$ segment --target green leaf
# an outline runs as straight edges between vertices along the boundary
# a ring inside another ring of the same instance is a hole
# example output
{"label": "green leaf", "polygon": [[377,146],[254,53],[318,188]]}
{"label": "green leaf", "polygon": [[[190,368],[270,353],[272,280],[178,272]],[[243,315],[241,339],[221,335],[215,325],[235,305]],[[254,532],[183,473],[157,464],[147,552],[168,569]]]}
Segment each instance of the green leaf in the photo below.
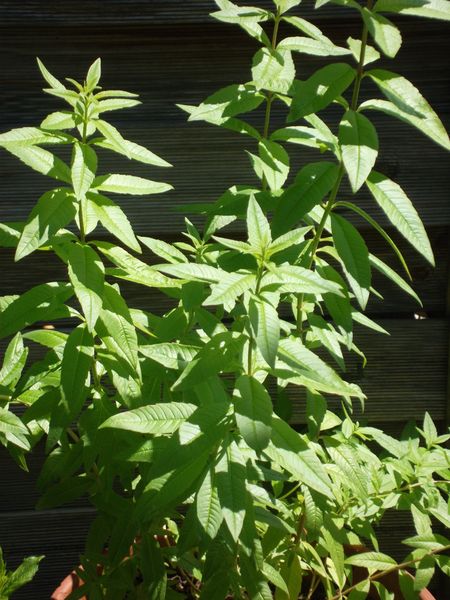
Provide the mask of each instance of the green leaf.
{"label": "green leaf", "polygon": [[311,77],[305,81],[300,81],[295,83],[293,97],[290,112],[288,117],[288,121],[293,121],[319,111],[325,108],[346,90],[352,82],[355,76],[355,70],[350,66],[344,63],[334,63],[318,70]]}
{"label": "green leaf", "polygon": [[391,58],[395,57],[401,46],[402,42],[402,38],[399,30],[391,21],[379,14],[368,10],[367,8],[362,8],[361,12],[363,20],[376,44],[385,55]]}
{"label": "green leaf", "polygon": [[76,142],[73,147],[73,152],[71,170],[71,178],[74,191],[78,199],[82,199],[93,184],[97,167],[97,157],[91,146],[80,142]]}
{"label": "green leaf", "polygon": [[77,124],[73,113],[69,111],[58,111],[50,114],[43,120],[41,124],[41,128],[51,130],[57,130],[74,129]]}
{"label": "green leaf", "polygon": [[90,192],[87,195],[89,205],[103,226],[113,235],[122,242],[136,252],[141,252],[140,246],[133,231],[133,229],[126,215],[118,205],[110,199],[96,192]]}
{"label": "green leaf", "polygon": [[61,384],[62,394],[61,403],[56,413],[54,413],[54,424],[62,428],[68,426],[81,410],[89,392],[87,381],[94,357],[94,342],[92,334],[88,331],[85,325],[80,325],[71,332],[64,347],[61,369]]}
{"label": "green leaf", "polygon": [[346,382],[330,367],[314,353],[308,349],[297,339],[291,337],[281,340],[279,346],[279,361],[276,366],[276,370],[286,374],[288,379],[290,377],[286,372],[286,367],[289,367],[296,375],[293,379],[302,385],[306,386],[311,390],[344,396],[352,396],[363,398],[365,397],[358,386]]}
{"label": "green leaf", "polygon": [[121,194],[142,195],[156,194],[165,192],[174,188],[168,184],[130,175],[112,174],[101,176],[96,178],[93,183],[93,187],[100,191],[104,191]]}
{"label": "green leaf", "polygon": [[341,145],[343,162],[349,178],[351,186],[353,192],[356,193],[363,184],[370,173],[378,155],[378,137],[375,129],[371,122],[363,115],[352,110],[348,110],[341,121],[339,127],[339,141]]}
{"label": "green leaf", "polygon": [[296,182],[286,190],[280,199],[275,211],[272,223],[272,230],[276,235],[290,229],[305,215],[325,197],[335,185],[339,172],[339,167],[334,163],[326,161],[311,163],[302,168],[296,178]]}
{"label": "green leaf", "polygon": [[35,171],[53,178],[67,183],[71,182],[70,170],[64,162],[52,153],[44,149],[37,146],[16,146],[8,145],[5,149]]}
{"label": "green leaf", "polygon": [[255,55],[253,59],[252,74],[253,83],[258,90],[262,89],[273,92],[284,94],[288,94],[295,77],[295,66],[290,52],[283,50],[280,51],[267,48],[261,48]]}
{"label": "green leaf", "polygon": [[332,43],[330,39],[324,35],[320,29],[312,23],[300,17],[296,16],[284,16],[282,20],[286,22],[295,27],[310,37],[317,40],[321,40]]}
{"label": "green leaf", "polygon": [[40,59],[36,58],[39,69],[43,77],[52,88],[62,90],[66,89],[64,85],[56,78],[50,73]]}
{"label": "green leaf", "polygon": [[169,279],[142,261],[136,258],[119,246],[106,242],[95,241],[96,246],[112,263],[120,267],[112,272],[117,277],[131,281],[150,287],[179,287],[178,281]]}
{"label": "green leaf", "polygon": [[289,597],[289,591],[285,581],[279,572],[267,562],[264,562],[262,572],[268,581],[270,581],[274,586],[282,591]]}
{"label": "green leaf", "polygon": [[220,282],[225,272],[220,269],[205,264],[187,263],[178,263],[180,264],[162,265],[157,265],[156,268],[161,271],[170,275],[189,281],[199,281],[208,283],[215,282]]}
{"label": "green leaf", "polygon": [[132,108],[142,103],[138,100],[127,98],[110,98],[108,99],[99,101],[95,108],[94,112],[92,116],[96,116],[106,112],[128,108]]}
{"label": "green leaf", "polygon": [[156,540],[150,535],[145,535],[140,541],[140,567],[143,577],[143,587],[147,600],[164,600],[169,599],[167,587],[167,573],[161,548]]}
{"label": "green leaf", "polygon": [[301,2],[301,0],[274,0],[275,5],[276,5],[280,12],[280,14],[282,14],[294,7],[299,5]]}
{"label": "green leaf", "polygon": [[20,260],[45,244],[64,227],[74,219],[76,212],[76,207],[73,194],[67,188],[58,188],[45,193],[41,196],[31,212],[21,234],[17,247],[15,255],[15,261]]}
{"label": "green leaf", "polygon": [[246,471],[244,458],[233,440],[227,444],[221,457],[215,467],[215,475],[214,479],[217,486],[218,497],[222,511],[223,517],[234,540],[238,541],[244,523],[246,502],[246,490],[245,486],[246,478]]}
{"label": "green leaf", "polygon": [[140,368],[138,356],[138,344],[136,331],[127,305],[117,290],[112,286],[105,282],[103,297],[103,308],[100,313],[96,328],[98,334],[109,351],[113,354],[126,361],[132,368],[137,375],[140,376]]}
{"label": "green leaf", "polygon": [[322,277],[313,271],[294,265],[284,264],[277,267],[270,273],[264,275],[262,280],[261,287],[261,291],[275,291],[287,293],[305,293],[312,294],[333,293],[342,296],[341,285]]}
{"label": "green leaf", "polygon": [[[361,53],[361,40],[350,37],[347,38],[347,43],[354,58],[358,64],[360,59]],[[373,62],[380,58],[380,53],[374,48],[366,43],[364,55],[364,66]]]}
{"label": "green leaf", "polygon": [[57,507],[74,501],[88,493],[93,486],[93,482],[92,479],[84,474],[65,478],[61,481],[49,487],[37,503],[37,509],[47,509]]}
{"label": "green leaf", "polygon": [[165,260],[170,263],[174,263],[187,262],[185,255],[172,244],[154,238],[146,237],[139,236],[139,240],[151,250],[155,254],[159,256]]}
{"label": "green leaf", "polygon": [[262,254],[267,246],[271,243],[272,240],[270,228],[268,221],[254,195],[252,194],[249,199],[247,213],[247,224],[248,240],[253,249],[257,250]]}
{"label": "green leaf", "polygon": [[333,239],[336,250],[341,260],[345,274],[358,302],[364,311],[367,304],[371,282],[371,272],[368,249],[363,239],[357,230],[347,220],[335,214],[332,217],[332,227]]}
{"label": "green leaf", "polygon": [[22,336],[18,332],[9,343],[4,354],[3,363],[0,372],[0,385],[13,388],[19,379],[26,362],[28,352],[28,348],[24,348]]}
{"label": "green leaf", "polygon": [[280,337],[280,324],[277,309],[273,306],[269,300],[262,295],[251,297],[249,303],[249,318],[252,331],[255,338],[256,344],[264,359],[270,366],[274,366],[278,348],[278,344]]}
{"label": "green leaf", "polygon": [[281,189],[287,178],[289,173],[289,156],[282,146],[273,141],[265,140],[261,140],[258,146],[259,156],[249,153],[255,172],[260,179],[266,182],[271,190],[274,191]]}
{"label": "green leaf", "polygon": [[284,250],[293,246],[301,244],[304,240],[306,234],[311,230],[311,226],[294,229],[279,237],[274,240],[266,251],[266,257],[269,258],[274,255]]}
{"label": "green leaf", "polygon": [[170,163],[161,158],[146,148],[133,142],[124,139],[118,130],[110,124],[105,121],[99,119],[94,122],[96,127],[104,137],[104,140],[94,142],[98,146],[110,150],[123,155],[131,160],[135,160],[142,163],[152,165],[163,167],[171,167]]}
{"label": "green leaf", "polygon": [[120,413],[109,417],[99,428],[113,428],[126,430],[144,434],[153,434],[160,435],[173,433],[178,430],[182,423],[192,415],[197,408],[196,405],[177,402],[172,402],[165,404],[155,404]]}
{"label": "green leaf", "polygon": [[367,181],[367,185],[371,193],[390,221],[411,244],[419,252],[427,259],[430,264],[434,265],[434,258],[430,243],[423,224],[413,205],[400,186],[385,176],[373,170]]}
{"label": "green leaf", "polygon": [[336,46],[330,40],[318,39],[312,39],[309,37],[294,36],[285,38],[277,45],[277,51],[294,51],[310,55],[321,56],[337,56],[348,55],[351,53],[349,49]]}
{"label": "green leaf", "polygon": [[86,92],[93,92],[98,83],[100,79],[101,75],[101,59],[97,58],[92,64],[89,68],[88,72],[86,76],[86,81],[85,85],[86,89]]}
{"label": "green leaf", "polygon": [[209,14],[214,18],[220,21],[237,24],[245,30],[250,36],[255,38],[266,45],[270,45],[270,41],[259,23],[268,19],[271,13],[263,9],[254,7],[239,6],[233,3],[229,0],[215,0],[216,4],[219,6],[220,10]]}
{"label": "green leaf", "polygon": [[57,316],[68,316],[69,312],[67,308],[63,306],[63,302],[72,296],[73,293],[71,285],[53,282],[33,287],[19,297],[14,299],[1,313],[0,326],[0,339],[21,330],[38,321],[47,320]]}
{"label": "green leaf", "polygon": [[247,84],[237,84],[222,88],[204,100],[198,107],[194,107],[190,112],[189,121],[196,121],[200,120],[218,125],[222,125],[226,123],[233,117],[242,113],[246,113],[252,111],[258,107],[265,99],[264,94],[256,90],[254,86]]}
{"label": "green leaf", "polygon": [[68,144],[73,138],[67,134],[57,133],[53,134],[34,127],[22,127],[0,134],[0,146],[8,147],[10,145],[18,147],[27,146],[49,144]]}
{"label": "green leaf", "polygon": [[450,148],[449,138],[444,126],[438,116],[420,92],[412,83],[402,76],[387,70],[379,69],[374,69],[367,72],[367,74],[374,82],[385,96],[397,107],[401,114],[405,114],[405,120],[410,119],[409,122],[417,127],[445,148]]}
{"label": "green leaf", "polygon": [[331,483],[326,472],[319,459],[304,439],[285,422],[277,417],[273,416],[272,421],[272,426],[271,443],[265,448],[264,453],[274,462],[294,476],[295,480],[300,481],[320,493],[328,497],[332,498],[331,487]]}
{"label": "green leaf", "polygon": [[60,331],[48,329],[39,329],[34,331],[30,331],[23,334],[23,337],[37,343],[49,348],[54,348],[63,344],[66,342],[68,335]]}
{"label": "green leaf", "polygon": [[70,245],[68,252],[68,273],[76,295],[84,313],[89,331],[93,331],[102,307],[102,302],[104,286],[104,267],[102,261],[94,250],[88,245],[75,243]]}
{"label": "green leaf", "polygon": [[342,545],[326,527],[324,528],[322,533],[325,543],[325,547],[329,553],[335,572],[335,579],[340,590],[344,587],[346,576],[345,578],[344,565],[344,550]]}
{"label": "green leaf", "polygon": [[346,558],[345,560],[345,564],[360,567],[367,568],[369,572],[386,570],[396,566],[396,561],[388,555],[378,552],[365,552]]}
{"label": "green leaf", "polygon": [[196,512],[199,523],[203,531],[210,540],[215,539],[223,520],[223,518],[216,485],[214,473],[210,470],[208,470],[198,490],[196,497]]}
{"label": "green leaf", "polygon": [[272,402],[270,397],[266,389],[263,384],[253,377],[246,375],[241,375],[236,382],[236,389],[234,393],[234,401],[236,422],[240,432],[245,441],[250,447],[259,452],[266,448],[269,442],[271,434]]}
{"label": "green leaf", "polygon": [[26,426],[22,422],[18,416],[11,412],[5,409],[0,407],[0,434],[2,434],[6,437],[7,441],[27,451],[31,448],[27,438],[30,434],[30,433]]}
{"label": "green leaf", "polygon": [[423,535],[410,537],[402,541],[402,543],[408,546],[415,548],[422,548],[429,551],[438,551],[443,549],[449,544],[449,540],[445,537],[438,534],[434,534],[430,533],[430,534]]}
{"label": "green leaf", "polygon": [[446,0],[378,0],[373,9],[376,12],[390,12],[402,15],[407,15],[424,17],[449,21],[450,19],[450,3]]}
{"label": "green leaf", "polygon": [[399,287],[404,291],[415,299],[420,306],[422,306],[422,303],[419,297],[411,286],[401,277],[392,269],[385,263],[375,256],[369,253],[369,261],[371,265],[375,268],[381,273],[392,281]]}
{"label": "green leaf", "polygon": [[211,293],[202,304],[204,306],[212,306],[221,304],[228,308],[233,307],[238,297],[239,297],[254,286],[256,282],[256,276],[252,273],[241,274],[235,273],[224,273],[220,282],[216,284],[211,284]]}
{"label": "green leaf", "polygon": [[24,560],[12,573],[8,573],[6,586],[1,588],[0,591],[2,594],[6,594],[6,598],[15,591],[32,580],[38,570],[40,561],[45,557],[42,555],[40,556],[30,556],[24,559]]}

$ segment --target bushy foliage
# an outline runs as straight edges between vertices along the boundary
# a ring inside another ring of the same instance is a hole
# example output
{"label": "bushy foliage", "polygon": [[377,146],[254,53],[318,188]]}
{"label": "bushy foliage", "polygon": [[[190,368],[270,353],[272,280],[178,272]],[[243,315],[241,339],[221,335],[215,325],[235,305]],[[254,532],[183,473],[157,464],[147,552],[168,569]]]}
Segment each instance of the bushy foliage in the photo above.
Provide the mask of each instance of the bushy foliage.
{"label": "bushy foliage", "polygon": [[[54,252],[67,267],[67,280],[42,284],[21,295],[0,298],[0,338],[11,337],[0,374],[0,439],[22,465],[27,452],[44,437],[48,456],[40,477],[41,507],[56,506],[86,495],[97,510],[82,560],[84,587],[90,599],[132,597],[159,600],[183,597],[220,600],[230,597],[257,599],[366,598],[372,584],[387,599],[383,576],[397,571],[406,598],[428,584],[436,567],[450,574],[449,540],[434,531],[437,523],[448,527],[449,453],[429,416],[399,440],[354,419],[352,403],[366,400],[362,390],[343,376],[349,352],[365,357],[352,338],[355,326],[384,331],[364,314],[372,290],[371,273],[374,268],[418,300],[408,281],[409,272],[403,256],[386,231],[350,197],[365,185],[389,221],[432,264],[434,258],[424,227],[411,201],[397,183],[375,169],[379,137],[368,115],[377,110],[407,122],[448,150],[450,141],[438,117],[419,91],[402,75],[371,66],[382,54],[393,59],[401,45],[400,31],[381,12],[449,19],[448,2],[369,2],[364,9],[354,0],[337,1],[361,13],[362,35],[341,48],[295,11],[301,0],[275,0],[273,11],[216,0],[218,20],[239,25],[261,46],[254,56],[250,81],[229,85],[195,106],[182,106],[191,121],[201,120],[248,136],[254,183],[232,186],[216,202],[196,208],[206,215],[203,232],[186,219],[185,241],[172,244],[149,237],[136,237],[124,212],[107,194],[145,195],[166,192],[171,185],[130,175],[100,173],[98,156],[104,149],[156,168],[171,166],[147,149],[126,139],[103,115],[138,104],[134,94],[100,89],[100,59],[91,66],[84,82],[61,83],[39,62],[48,93],[68,103],[68,110],[51,113],[37,128],[24,127],[0,135],[0,145],[31,168],[58,181],[56,186],[39,199],[26,222],[0,225],[1,243],[16,248],[16,261],[34,252]],[[375,527],[388,510],[411,510],[417,535],[403,541],[410,550],[401,564],[380,551]],[[174,300],[174,308],[162,317],[128,306],[120,292],[121,279],[158,289]],[[369,251],[363,237],[347,217],[353,211],[368,222],[396,252],[404,277]],[[330,57],[330,62],[305,80],[296,79],[295,54]],[[290,173],[289,143],[318,150],[318,160]],[[271,131],[271,108],[276,104],[286,109],[286,127]],[[292,408],[302,402],[307,424],[297,431],[289,424]],[[382,96],[359,103],[360,88],[368,78]],[[26,365],[29,344],[42,345],[46,355],[31,366]],[[246,228],[245,240],[220,231],[237,219]],[[70,165],[42,146],[72,147]],[[152,267],[136,256],[145,245],[161,260]],[[94,239],[99,224],[117,239],[118,244]],[[330,105],[341,112],[336,132],[328,125]],[[62,318],[75,323],[69,334],[57,326]],[[354,578],[353,566],[366,567],[362,581]],[[56,329],[38,328],[42,321],[54,323]],[[20,418],[12,409],[19,404],[26,408]],[[350,556],[355,546],[373,548]],[[405,573],[406,566],[415,570],[415,581]],[[253,111],[249,123],[242,116]]]}

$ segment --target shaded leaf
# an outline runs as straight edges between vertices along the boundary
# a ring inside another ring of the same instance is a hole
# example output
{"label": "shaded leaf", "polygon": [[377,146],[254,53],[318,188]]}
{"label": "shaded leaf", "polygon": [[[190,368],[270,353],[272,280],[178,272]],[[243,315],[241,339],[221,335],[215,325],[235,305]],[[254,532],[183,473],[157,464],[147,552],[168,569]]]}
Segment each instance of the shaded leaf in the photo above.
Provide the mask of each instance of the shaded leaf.
{"label": "shaded leaf", "polygon": [[234,400],[236,421],[240,432],[246,443],[252,448],[258,452],[262,450],[268,445],[271,434],[272,402],[270,397],[265,387],[256,378],[246,375],[241,375],[236,382],[236,388],[234,396]]}

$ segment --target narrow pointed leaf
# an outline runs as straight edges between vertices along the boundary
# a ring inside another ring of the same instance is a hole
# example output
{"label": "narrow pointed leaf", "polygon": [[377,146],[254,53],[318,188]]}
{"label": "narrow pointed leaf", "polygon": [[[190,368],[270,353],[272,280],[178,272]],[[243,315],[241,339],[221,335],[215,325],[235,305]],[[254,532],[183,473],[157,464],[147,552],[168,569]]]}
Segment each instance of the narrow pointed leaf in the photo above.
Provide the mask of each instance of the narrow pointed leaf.
{"label": "narrow pointed leaf", "polygon": [[236,382],[236,388],[234,398],[236,421],[240,432],[246,443],[252,448],[258,452],[267,447],[271,435],[272,403],[271,399],[265,387],[256,379],[247,375],[241,375]]}
{"label": "narrow pointed leaf", "polygon": [[339,139],[342,149],[342,155],[344,166],[347,172],[353,192],[356,193],[363,184],[370,173],[378,155],[378,137],[375,128],[371,123],[364,115],[354,111],[348,110],[341,121],[339,127]]}
{"label": "narrow pointed leaf", "polygon": [[74,143],[71,171],[72,184],[76,195],[78,199],[82,199],[90,188],[94,180],[97,167],[97,157],[91,146],[80,142]]}
{"label": "narrow pointed leaf", "polygon": [[104,267],[102,261],[93,249],[89,245],[76,244],[72,244],[68,252],[68,273],[76,295],[80,303],[85,316],[89,331],[93,331],[102,306],[104,285]]}
{"label": "narrow pointed leaf", "polygon": [[39,58],[36,58],[38,65],[40,71],[43,77],[52,88],[62,90],[66,89],[64,85],[55,77],[49,72],[43,63]]}
{"label": "narrow pointed leaf", "polygon": [[201,527],[208,538],[212,540],[216,537],[222,523],[223,517],[219,500],[217,488],[215,482],[214,474],[208,470],[203,481],[200,486],[196,498],[196,514]]}
{"label": "narrow pointed leaf", "polygon": [[121,194],[138,195],[146,195],[162,193],[172,189],[172,185],[168,184],[130,175],[112,174],[95,178],[92,186],[100,191],[104,191]]}
{"label": "narrow pointed leaf", "polygon": [[280,336],[280,324],[277,310],[267,299],[262,296],[258,297],[253,296],[250,300],[249,305],[249,314],[250,324],[255,338],[256,344],[264,359],[270,366],[274,367]]}
{"label": "narrow pointed leaf", "polygon": [[256,282],[255,274],[251,273],[244,274],[232,273],[224,273],[224,274],[220,282],[216,284],[211,284],[211,293],[202,304],[204,306],[209,306],[221,304],[228,307],[233,305],[239,297],[254,286]]}
{"label": "narrow pointed leaf", "polygon": [[246,471],[244,459],[235,443],[232,441],[227,446],[219,462],[215,468],[215,475],[214,479],[217,486],[218,496],[222,511],[223,517],[234,540],[238,541],[244,523],[246,502],[246,491],[245,487]]}
{"label": "narrow pointed leaf", "polygon": [[64,227],[74,219],[76,212],[76,207],[74,201],[74,197],[70,190],[65,188],[60,188],[48,192],[41,196],[29,216],[27,222],[24,227],[18,243],[15,255],[15,260],[18,261],[31,253],[35,250],[48,242],[58,231]]}
{"label": "narrow pointed leaf", "polygon": [[376,44],[385,55],[391,58],[395,57],[401,47],[402,39],[399,29],[390,21],[385,17],[377,13],[369,11],[367,8],[363,8],[361,12],[364,21],[372,37]]}
{"label": "narrow pointed leaf", "polygon": [[334,245],[342,262],[345,274],[352,289],[362,309],[365,309],[369,297],[369,293],[371,282],[371,273],[368,249],[363,239],[356,229],[345,219],[337,215],[332,215],[332,229]]}
{"label": "narrow pointed leaf", "polygon": [[96,192],[91,192],[86,195],[91,207],[101,224],[113,235],[133,250],[137,252],[141,251],[140,246],[133,231],[133,229],[126,215],[118,205],[110,199]]}
{"label": "narrow pointed leaf", "polygon": [[288,119],[288,121],[293,121],[316,112],[325,108],[348,88],[352,82],[355,76],[355,70],[350,66],[344,63],[336,63],[322,68],[315,72],[310,78],[305,81],[296,82],[294,89],[294,94]]}
{"label": "narrow pointed leaf", "polygon": [[322,39],[312,39],[309,37],[304,37],[297,36],[284,38],[278,45],[277,48],[278,51],[283,50],[293,51],[316,56],[336,56],[349,55],[351,51],[349,49],[336,46],[330,41],[326,41]]}
{"label": "narrow pointed leaf", "polygon": [[51,130],[57,130],[74,129],[77,124],[74,117],[73,113],[69,111],[57,111],[49,115],[43,120],[41,124],[41,128]]}
{"label": "narrow pointed leaf", "polygon": [[34,170],[42,174],[67,183],[71,182],[70,170],[64,162],[52,153],[44,149],[37,146],[15,146],[9,145],[5,148],[25,164]]}
{"label": "narrow pointed leaf", "polygon": [[375,5],[373,10],[376,12],[389,12],[402,15],[409,15],[450,21],[450,2],[446,0],[378,0]]}
{"label": "narrow pointed leaf", "polygon": [[86,91],[90,92],[94,90],[98,83],[100,79],[101,75],[101,59],[97,58],[92,64],[89,68],[88,72],[86,76]]}
{"label": "narrow pointed leaf", "polygon": [[99,428],[113,428],[136,432],[144,434],[155,434],[160,435],[173,433],[178,430],[182,423],[192,415],[197,408],[196,405],[177,402],[173,402],[165,404],[156,404],[150,405],[114,415],[106,420]]}
{"label": "narrow pointed leaf", "polygon": [[425,257],[434,266],[434,258],[431,246],[423,224],[412,203],[399,185],[385,176],[373,170],[367,181],[367,185],[372,195],[391,222],[406,239],[411,243],[413,247]]}
{"label": "narrow pointed leaf", "polygon": [[248,203],[247,216],[247,222],[248,240],[251,246],[256,250],[261,251],[270,244],[272,240],[270,226],[259,204],[253,195],[251,195]]}
{"label": "narrow pointed leaf", "polygon": [[375,256],[370,253],[369,258],[371,265],[375,268],[381,273],[392,281],[399,287],[404,291],[415,299],[420,306],[422,306],[422,303],[419,297],[411,286],[390,267],[385,263]]}

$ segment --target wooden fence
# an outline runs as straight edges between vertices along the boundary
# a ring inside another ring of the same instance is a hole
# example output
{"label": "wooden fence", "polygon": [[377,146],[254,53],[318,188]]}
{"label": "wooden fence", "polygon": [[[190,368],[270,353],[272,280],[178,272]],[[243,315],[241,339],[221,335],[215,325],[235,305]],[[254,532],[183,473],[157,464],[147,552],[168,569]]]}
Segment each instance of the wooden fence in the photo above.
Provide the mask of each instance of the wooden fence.
{"label": "wooden fence", "polygon": [[[183,226],[183,217],[174,209],[188,202],[211,201],[232,184],[254,182],[243,148],[248,142],[239,136],[201,123],[189,124],[175,103],[196,104],[215,90],[230,83],[249,80],[254,43],[238,28],[217,23],[207,16],[214,7],[213,0],[45,0],[0,0],[0,132],[14,127],[37,125],[47,113],[59,108],[61,103],[41,92],[43,84],[34,59],[38,55],[56,76],[82,78],[89,64],[99,55],[103,61],[103,86],[139,92],[143,105],[114,115],[113,121],[129,139],[142,143],[174,164],[173,169],[164,171],[135,166],[132,173],[168,180],[176,190],[157,198],[120,200],[138,233],[174,240]],[[450,210],[450,170],[444,150],[403,124],[383,116],[372,117],[379,129],[381,150],[377,168],[403,185],[425,221],[436,255],[437,267],[434,271],[400,239],[411,266],[415,288],[423,300],[424,308],[419,312],[411,299],[385,281],[375,279],[375,286],[386,298],[385,302],[371,301],[368,313],[392,333],[389,341],[379,335],[360,332],[360,343],[369,360],[365,371],[355,362],[349,366],[349,378],[361,385],[368,395],[366,418],[397,433],[408,419],[420,419],[426,409],[443,429],[448,412],[448,321],[447,304]],[[0,543],[11,566],[30,553],[47,555],[36,580],[15,597],[43,600],[77,561],[93,511],[82,502],[63,509],[35,513],[37,494],[34,483],[44,456],[38,452],[30,456],[30,473],[23,473],[2,450],[0,457],[2,480],[0,495]],[[398,19],[405,40],[394,70],[413,80],[447,124],[450,114],[449,33],[445,23],[411,19]],[[0,159],[0,222],[25,219],[37,198],[48,188],[48,179],[31,173],[15,159],[2,152]],[[38,283],[56,280],[64,273],[57,261],[35,253],[14,265],[11,250],[0,249],[0,295],[19,293]],[[315,13],[312,1],[305,0],[299,13],[317,23],[336,42],[344,45],[347,35],[358,36],[360,27],[353,14],[331,4]],[[123,287],[128,301],[135,306],[161,312],[168,306],[161,295],[130,284]],[[398,539],[412,526],[405,516],[388,517],[381,526],[386,530],[385,549],[398,552]],[[373,232],[365,232],[370,248],[394,266],[396,258]],[[305,78],[321,61],[302,56],[298,60],[299,76]],[[302,400],[297,398],[294,421],[303,421]],[[368,196],[361,197],[361,205],[374,214],[375,205]],[[119,160],[104,156],[104,170],[119,165]],[[312,155],[303,148],[294,159],[299,164]],[[281,126],[281,117],[275,114],[272,127]],[[255,2],[264,7],[269,2]]]}

